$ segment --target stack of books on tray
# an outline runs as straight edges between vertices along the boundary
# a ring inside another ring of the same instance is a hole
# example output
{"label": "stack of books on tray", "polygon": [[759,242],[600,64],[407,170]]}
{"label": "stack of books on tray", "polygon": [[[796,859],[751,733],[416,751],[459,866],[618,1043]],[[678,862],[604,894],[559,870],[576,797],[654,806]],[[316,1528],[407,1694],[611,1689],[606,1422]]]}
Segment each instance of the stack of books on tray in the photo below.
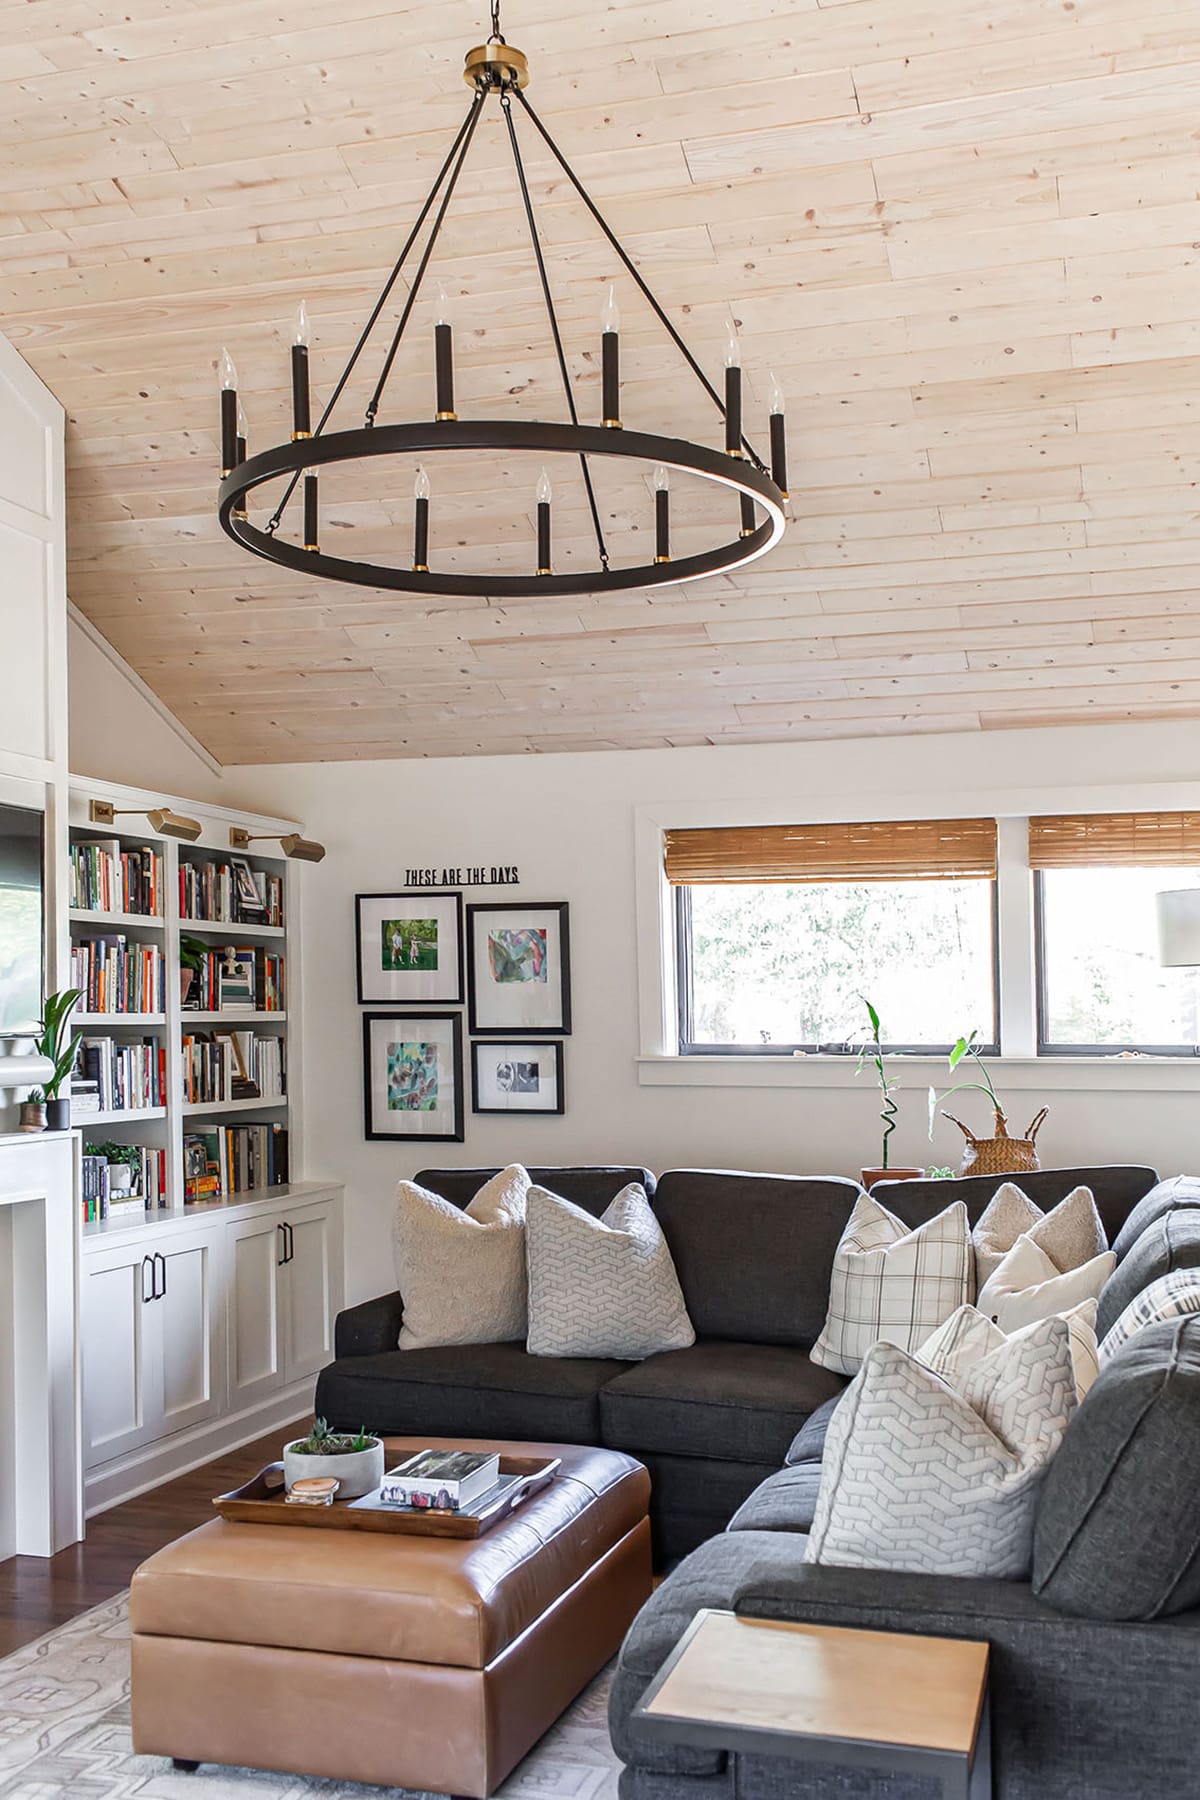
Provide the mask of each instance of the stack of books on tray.
{"label": "stack of books on tray", "polygon": [[499,1483],[499,1455],[495,1453],[425,1449],[410,1457],[385,1475],[378,1494],[379,1504],[406,1510],[464,1512],[489,1494]]}

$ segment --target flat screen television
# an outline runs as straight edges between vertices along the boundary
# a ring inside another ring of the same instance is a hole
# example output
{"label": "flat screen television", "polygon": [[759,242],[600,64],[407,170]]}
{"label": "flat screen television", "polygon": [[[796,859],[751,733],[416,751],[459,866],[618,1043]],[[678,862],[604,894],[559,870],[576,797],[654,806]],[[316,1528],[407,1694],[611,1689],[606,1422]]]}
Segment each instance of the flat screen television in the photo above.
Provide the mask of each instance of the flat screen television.
{"label": "flat screen television", "polygon": [[44,815],[35,810],[0,804],[0,1038],[12,1033],[28,1032],[36,1027],[42,1015],[44,968],[44,877],[43,873]]}

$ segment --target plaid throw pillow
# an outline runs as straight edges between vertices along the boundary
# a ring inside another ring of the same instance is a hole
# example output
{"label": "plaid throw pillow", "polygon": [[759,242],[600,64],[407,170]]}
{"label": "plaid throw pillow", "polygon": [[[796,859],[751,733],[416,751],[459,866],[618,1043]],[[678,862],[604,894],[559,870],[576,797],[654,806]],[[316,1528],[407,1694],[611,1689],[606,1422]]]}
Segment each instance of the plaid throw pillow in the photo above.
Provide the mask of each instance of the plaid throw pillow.
{"label": "plaid throw pillow", "polygon": [[1106,1364],[1127,1341],[1148,1325],[1186,1314],[1200,1312],[1200,1269],[1192,1267],[1171,1271],[1152,1282],[1125,1308],[1100,1345],[1099,1358],[1101,1365]]}
{"label": "plaid throw pillow", "polygon": [[932,1220],[912,1231],[870,1196],[863,1194],[858,1200],[834,1256],[829,1307],[823,1331],[811,1353],[812,1361],[847,1375],[856,1375],[870,1346],[882,1340],[912,1352],[958,1308],[973,1299],[973,1257],[967,1210],[963,1202],[953,1203]]}

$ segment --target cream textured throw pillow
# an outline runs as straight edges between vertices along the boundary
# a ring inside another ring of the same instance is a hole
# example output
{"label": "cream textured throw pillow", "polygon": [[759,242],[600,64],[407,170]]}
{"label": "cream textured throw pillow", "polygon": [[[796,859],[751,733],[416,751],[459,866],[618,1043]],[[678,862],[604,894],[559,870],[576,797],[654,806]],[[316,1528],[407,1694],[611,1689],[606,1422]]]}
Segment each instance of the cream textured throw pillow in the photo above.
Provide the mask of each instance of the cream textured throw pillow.
{"label": "cream textured throw pillow", "polygon": [[640,1360],[658,1352],[686,1348],[694,1343],[695,1336],[667,1242],[641,1185],[631,1182],[614,1198],[600,1219],[545,1189],[533,1185],[528,1191],[526,1246],[529,1302],[528,1349],[530,1355]]}
{"label": "cream textured throw pillow", "polygon": [[1027,1234],[1046,1252],[1060,1273],[1080,1266],[1108,1249],[1108,1241],[1090,1188],[1079,1186],[1047,1214],[1013,1182],[1004,1183],[997,1191],[973,1230],[977,1286],[982,1289],[1021,1235]]}
{"label": "cream textured throw pillow", "polygon": [[1130,1302],[1107,1333],[1099,1351],[1100,1363],[1107,1363],[1127,1341],[1148,1325],[1174,1317],[1200,1312],[1200,1268],[1190,1267],[1171,1271],[1153,1281]]}
{"label": "cream textured throw pillow", "polygon": [[815,1517],[806,1552],[807,1562],[922,1573],[1021,1579],[1029,1574],[1038,1488],[1077,1404],[1068,1322],[1054,1317],[1006,1342],[970,1366],[957,1390],[904,1350],[882,1342],[874,1346],[835,1411],[828,1431]]}
{"label": "cream textured throw pillow", "polygon": [[[963,1306],[917,1350],[918,1359],[954,1387],[959,1387],[969,1368],[1009,1340],[1000,1327],[972,1306]],[[1097,1300],[1088,1299],[1064,1314],[1069,1328],[1078,1399],[1082,1401],[1098,1374],[1098,1352],[1096,1332]],[[1036,1327],[1030,1325],[1021,1329],[1030,1331]]]}
{"label": "cream textured throw pillow", "polygon": [[856,1373],[871,1345],[882,1340],[912,1351],[973,1295],[973,1261],[967,1208],[959,1201],[922,1226],[912,1231],[869,1195],[859,1197],[835,1253],[826,1323],[810,1355],[813,1362],[850,1376]]}
{"label": "cream textured throw pillow", "polygon": [[1101,1253],[1077,1268],[1061,1273],[1046,1252],[1027,1234],[1022,1235],[978,1294],[978,1309],[1009,1335],[1034,1321],[1069,1311],[1087,1299],[1097,1299],[1117,1263],[1113,1252]]}
{"label": "cream textured throw pillow", "polygon": [[526,1336],[525,1206],[530,1180],[523,1167],[515,1164],[491,1177],[465,1210],[409,1181],[399,1182],[393,1236],[397,1283],[404,1305],[399,1347],[406,1350],[458,1344],[507,1342]]}

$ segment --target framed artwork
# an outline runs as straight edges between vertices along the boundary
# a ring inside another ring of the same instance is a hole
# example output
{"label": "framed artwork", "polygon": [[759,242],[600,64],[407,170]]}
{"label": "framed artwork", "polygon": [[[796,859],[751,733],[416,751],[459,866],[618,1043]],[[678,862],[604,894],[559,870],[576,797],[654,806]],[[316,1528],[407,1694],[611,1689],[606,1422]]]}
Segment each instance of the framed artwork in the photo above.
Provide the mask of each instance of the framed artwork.
{"label": "framed artwork", "polygon": [[248,860],[241,856],[231,856],[230,860],[239,910],[246,922],[265,921],[267,914],[266,902],[258,892]]}
{"label": "framed artwork", "polygon": [[419,890],[387,894],[360,894],[356,896],[356,940],[357,996],[360,1004],[462,1003],[463,995],[462,895],[458,892]]}
{"label": "framed artwork", "polygon": [[562,1114],[564,1110],[564,1048],[561,1041],[484,1041],[471,1044],[473,1107],[474,1113],[535,1113]]}
{"label": "framed artwork", "polygon": [[470,1032],[475,1035],[517,1037],[523,1034],[570,1034],[568,903],[513,903],[467,906],[469,940],[468,977]]}
{"label": "framed artwork", "polygon": [[460,1142],[464,1139],[463,1048],[461,1014],[434,1013],[366,1014],[363,1019],[365,1137],[370,1141],[413,1140]]}

